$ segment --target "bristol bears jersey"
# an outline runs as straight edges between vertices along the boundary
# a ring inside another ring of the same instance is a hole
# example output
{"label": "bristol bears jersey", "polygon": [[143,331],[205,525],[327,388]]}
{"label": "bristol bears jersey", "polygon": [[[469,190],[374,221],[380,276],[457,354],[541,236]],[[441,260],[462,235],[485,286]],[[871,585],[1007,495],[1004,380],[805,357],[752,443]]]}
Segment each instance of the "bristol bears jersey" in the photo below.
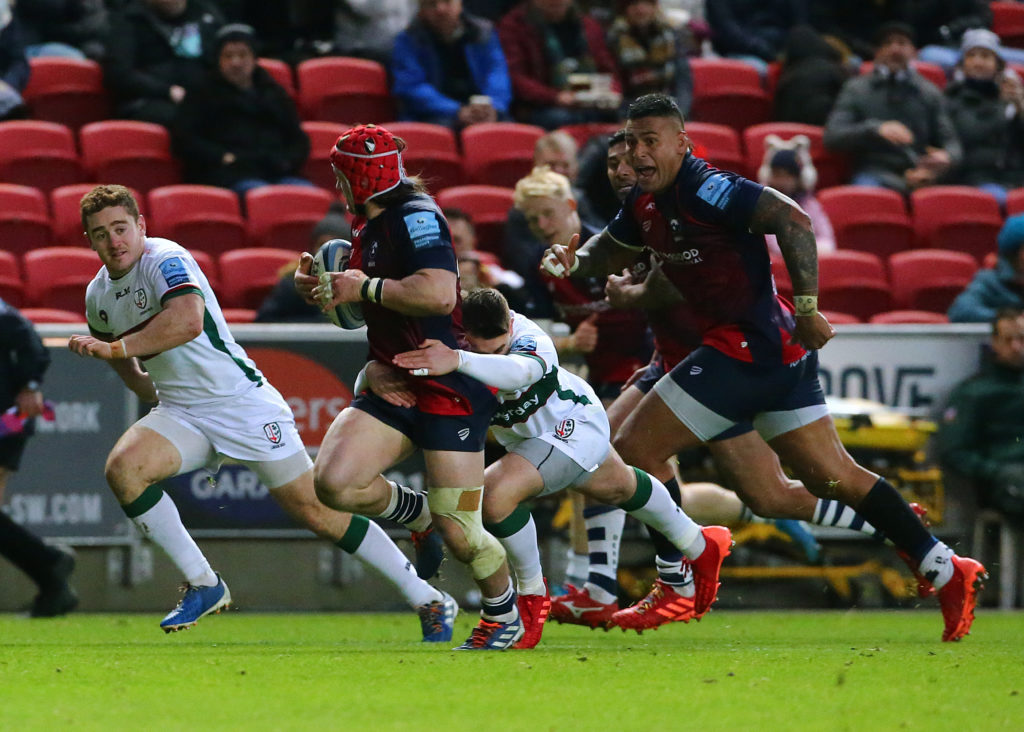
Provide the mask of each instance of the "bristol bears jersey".
{"label": "bristol bears jersey", "polygon": [[512,329],[508,353],[535,358],[543,365],[545,371],[541,379],[522,390],[496,393],[500,405],[490,423],[495,437],[503,446],[507,447],[525,439],[555,432],[566,419],[570,419],[587,409],[603,409],[594,391],[586,381],[559,366],[557,353],[553,342],[546,332],[526,317],[512,313]]}
{"label": "bristol bears jersey", "polygon": [[162,353],[140,357],[158,390],[160,402],[185,407],[211,403],[243,393],[263,383],[262,375],[233,338],[206,277],[188,251],[174,242],[162,238],[146,237],[143,256],[128,273],[114,280],[103,266],[88,287],[86,295],[86,315],[91,330],[114,341],[141,328],[160,311],[168,300],[184,294],[199,294],[205,299],[204,331],[193,340]]}
{"label": "bristol bears jersey", "polygon": [[703,343],[741,361],[767,363],[791,363],[803,357],[804,349],[788,343],[795,325],[790,305],[777,297],[764,236],[750,233],[749,226],[762,186],[735,174],[717,169],[688,153],[671,189],[655,195],[635,187],[606,231],[622,245],[649,253],[662,263],[664,272],[688,302]]}
{"label": "bristol bears jersey", "polygon": [[[353,232],[353,258],[350,264],[372,277],[402,279],[422,269],[444,269],[458,274],[457,262],[447,222],[432,198],[423,194],[415,194],[401,202],[389,205],[384,211]],[[415,316],[402,314],[385,306],[367,302],[362,303],[371,358],[390,364],[394,355],[419,348],[424,339],[436,339],[455,349],[465,349],[467,345],[461,321],[461,296],[456,282],[456,306],[449,315]],[[456,373],[414,380],[411,386],[417,397],[417,407],[420,411],[437,414],[459,414],[470,408],[465,384],[469,377]]]}

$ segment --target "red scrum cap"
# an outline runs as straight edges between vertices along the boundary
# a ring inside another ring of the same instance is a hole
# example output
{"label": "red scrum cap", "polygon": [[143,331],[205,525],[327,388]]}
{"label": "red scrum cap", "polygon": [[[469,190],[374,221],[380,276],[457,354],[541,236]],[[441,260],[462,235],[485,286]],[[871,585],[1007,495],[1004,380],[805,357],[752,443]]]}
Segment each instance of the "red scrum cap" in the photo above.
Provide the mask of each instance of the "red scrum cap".
{"label": "red scrum cap", "polygon": [[405,148],[403,142],[383,127],[368,124],[354,127],[343,133],[338,139],[330,154],[330,161],[333,168],[345,176],[351,187],[354,203],[360,205],[375,196],[393,189],[406,177],[401,158],[401,150]]}

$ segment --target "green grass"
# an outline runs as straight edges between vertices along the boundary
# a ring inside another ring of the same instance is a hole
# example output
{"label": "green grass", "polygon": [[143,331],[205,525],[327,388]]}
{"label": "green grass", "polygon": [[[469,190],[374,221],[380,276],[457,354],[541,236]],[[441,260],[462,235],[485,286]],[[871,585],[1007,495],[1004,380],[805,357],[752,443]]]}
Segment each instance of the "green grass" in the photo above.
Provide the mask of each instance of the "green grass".
{"label": "green grass", "polygon": [[[610,730],[963,730],[1024,729],[1024,615],[981,610],[971,635],[961,643],[940,643],[941,617],[933,611],[769,612],[716,611],[699,623],[677,624],[641,636],[551,624],[536,650],[500,653],[464,652],[418,643],[418,622],[413,614],[227,614],[205,619],[191,631],[164,636],[155,615],[76,615],[42,622],[0,614],[0,730],[410,730],[445,732],[452,730],[583,730],[591,732]],[[471,616],[460,615],[456,641],[469,635]]]}

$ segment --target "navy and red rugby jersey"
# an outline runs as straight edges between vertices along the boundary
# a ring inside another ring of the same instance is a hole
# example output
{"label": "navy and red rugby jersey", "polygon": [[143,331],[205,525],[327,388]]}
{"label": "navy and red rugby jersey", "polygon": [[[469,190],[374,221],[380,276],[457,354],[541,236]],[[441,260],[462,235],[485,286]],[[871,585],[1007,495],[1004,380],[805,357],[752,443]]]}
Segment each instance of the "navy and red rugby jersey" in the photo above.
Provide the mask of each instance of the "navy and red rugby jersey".
{"label": "navy and red rugby jersey", "polygon": [[788,344],[795,325],[791,306],[777,296],[764,237],[750,233],[749,225],[763,186],[736,174],[717,169],[688,153],[671,188],[659,194],[646,193],[636,186],[606,231],[622,245],[649,253],[661,263],[664,272],[686,300],[703,343],[739,360],[760,363],[793,363],[805,355],[802,346]]}
{"label": "navy and red rugby jersey", "polygon": [[[425,194],[414,194],[402,202],[389,205],[380,215],[368,220],[358,220],[353,227],[353,248],[350,266],[361,270],[370,277],[402,279],[422,269],[441,269],[458,273],[457,263],[447,222],[433,199]],[[363,302],[362,308],[366,323],[371,358],[390,365],[394,355],[418,348],[425,339],[436,339],[453,349],[468,349],[461,317],[461,296],[456,282],[456,306],[450,314],[431,316],[406,315],[378,304]],[[417,407],[424,412],[440,414],[458,414],[469,404],[462,386],[469,377],[455,372],[444,376],[412,379],[409,386],[417,396]]]}

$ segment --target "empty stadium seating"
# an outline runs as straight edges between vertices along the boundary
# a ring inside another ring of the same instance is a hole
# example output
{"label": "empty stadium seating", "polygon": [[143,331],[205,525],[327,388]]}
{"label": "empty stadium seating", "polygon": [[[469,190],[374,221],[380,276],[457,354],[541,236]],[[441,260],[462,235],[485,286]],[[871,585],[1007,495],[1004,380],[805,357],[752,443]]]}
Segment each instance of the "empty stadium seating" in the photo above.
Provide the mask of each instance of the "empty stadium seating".
{"label": "empty stadium seating", "polygon": [[463,163],[470,183],[507,187],[514,187],[515,183],[531,171],[534,147],[537,140],[545,134],[545,130],[538,126],[504,122],[474,124],[461,132]]}
{"label": "empty stadium seating", "polygon": [[893,190],[863,186],[839,186],[818,192],[817,198],[828,216],[836,237],[837,248],[871,253],[885,260],[893,253],[911,248],[913,244],[913,226],[902,197]]}
{"label": "empty stadium seating", "polygon": [[300,255],[300,251],[266,247],[238,249],[223,253],[218,260],[219,268],[224,274],[218,299],[223,308],[234,308],[257,309],[269,292],[279,281],[282,268],[297,263]]}
{"label": "empty stadium seating", "polygon": [[0,242],[4,251],[19,254],[37,248],[48,246],[52,240],[53,233],[45,195],[38,188],[9,183],[0,183]]}
{"label": "empty stadium seating", "polygon": [[150,191],[147,198],[151,221],[147,229],[148,235],[166,237],[190,249],[197,248],[216,256],[222,252],[248,245],[248,231],[246,223],[242,216],[238,196],[231,190],[209,186],[183,184],[157,188]]}
{"label": "empty stadium seating", "polygon": [[967,252],[981,262],[986,254],[996,249],[996,238],[1003,222],[999,204],[993,196],[976,188],[965,186],[932,186],[914,191],[911,195],[911,214],[916,236],[917,246]]}
{"label": "empty stadium seating", "polygon": [[[323,189],[304,186],[284,185],[272,185],[249,190],[245,197],[251,244],[255,246],[264,246],[303,252],[309,248],[312,229],[325,215],[335,196]],[[226,283],[232,276],[221,266],[222,283]]]}
{"label": "empty stadium seating", "polygon": [[514,206],[514,191],[508,188],[485,185],[467,185],[440,191],[435,199],[441,208],[459,208],[469,215],[473,222],[477,234],[478,248],[501,256],[504,226],[509,210]]}
{"label": "empty stadium seating", "polygon": [[897,252],[889,258],[889,267],[895,306],[900,309],[927,311],[945,313],[955,298],[971,280],[978,267],[978,262],[973,256],[964,252],[932,249]]}
{"label": "empty stadium seating", "polygon": [[107,120],[86,125],[79,131],[83,165],[89,177],[102,183],[118,183],[146,193],[154,188],[181,183],[180,163],[172,156],[169,132],[163,126],[145,122],[126,120]]}
{"label": "empty stadium seating", "polygon": [[106,119],[110,116],[110,103],[103,81],[102,67],[96,61],[85,59],[76,59],[53,56],[42,56],[29,59],[30,75],[23,96],[31,111],[33,119],[55,122],[77,129],[89,123]]}
{"label": "empty stadium seating", "polygon": [[35,187],[47,192],[59,186],[81,182],[86,180],[79,158],[72,129],[59,123],[36,120],[0,121],[0,180],[7,183],[14,183]]}
{"label": "empty stadium seating", "polygon": [[300,110],[306,120],[326,120],[356,124],[392,120],[395,116],[395,106],[389,90],[386,69],[379,63],[365,59],[346,57],[325,57],[306,60],[298,64],[296,72]]}

